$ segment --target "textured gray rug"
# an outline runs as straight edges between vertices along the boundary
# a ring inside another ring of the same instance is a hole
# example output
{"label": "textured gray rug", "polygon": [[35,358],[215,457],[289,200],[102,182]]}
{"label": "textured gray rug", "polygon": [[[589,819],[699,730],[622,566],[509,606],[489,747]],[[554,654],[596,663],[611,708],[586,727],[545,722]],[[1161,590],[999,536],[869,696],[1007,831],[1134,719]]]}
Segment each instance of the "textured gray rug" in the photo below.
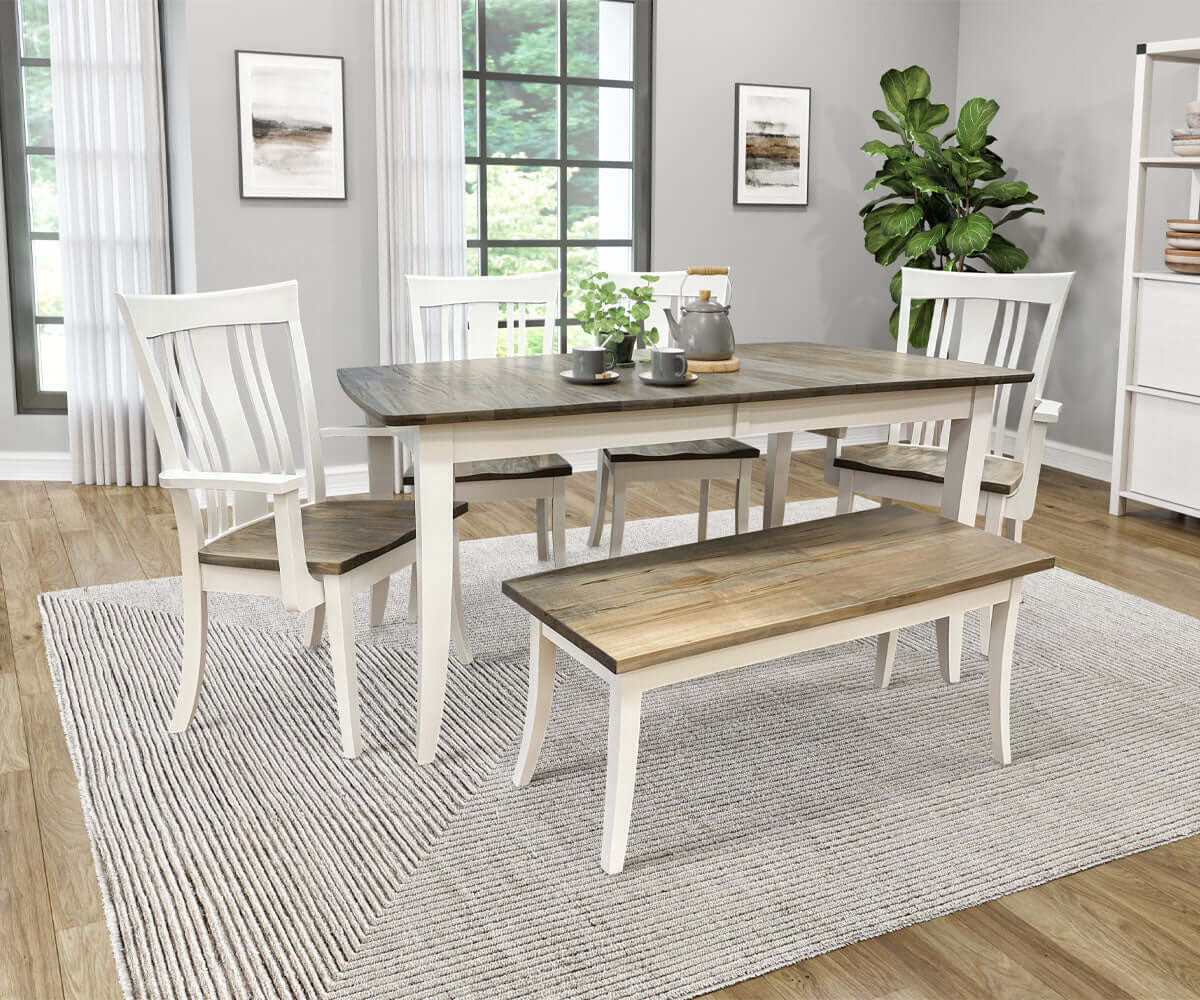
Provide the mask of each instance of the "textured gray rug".
{"label": "textured gray rug", "polygon": [[[1013,710],[1014,765],[1001,771],[989,760],[984,661],[969,657],[960,686],[940,684],[931,628],[903,633],[891,690],[872,689],[872,644],[860,641],[647,695],[627,869],[612,879],[598,869],[606,725],[605,693],[582,670],[564,665],[540,768],[531,787],[517,791],[509,780],[523,711],[527,633],[522,615],[499,594],[499,580],[535,568],[533,536],[465,543],[464,574],[476,664],[452,668],[442,751],[434,767],[416,768],[412,755],[415,678],[403,580],[395,587],[387,625],[371,632],[360,605],[361,673],[365,753],[356,762],[340,759],[327,650],[307,651],[298,639],[303,624],[268,601],[214,599],[209,675],[195,722],[185,735],[165,734],[179,657],[178,580],[164,580],[43,595],[45,635],[123,983],[128,997],[523,998],[685,997],[1199,831],[1200,622],[1057,569],[1028,581],[1017,642]],[[626,551],[691,540],[694,517],[630,523]],[[833,513],[820,501],[789,506],[789,521]],[[569,534],[572,560],[588,555],[582,529]]]}

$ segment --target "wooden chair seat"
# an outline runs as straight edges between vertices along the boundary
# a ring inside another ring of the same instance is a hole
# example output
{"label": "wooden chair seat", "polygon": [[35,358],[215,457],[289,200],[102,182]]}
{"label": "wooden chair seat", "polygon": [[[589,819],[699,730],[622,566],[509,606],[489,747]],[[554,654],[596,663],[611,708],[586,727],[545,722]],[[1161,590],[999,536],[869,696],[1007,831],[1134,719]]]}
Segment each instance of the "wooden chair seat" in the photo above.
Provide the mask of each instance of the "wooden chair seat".
{"label": "wooden chair seat", "polygon": [[620,448],[604,448],[603,455],[613,463],[639,462],[690,461],[717,459],[754,459],[760,455],[759,449],[732,438],[690,441]]}
{"label": "wooden chair seat", "polygon": [[[321,576],[341,575],[416,538],[415,506],[411,500],[363,500],[323,501],[300,508],[308,572]],[[210,541],[199,549],[199,561],[203,564],[240,568],[278,571],[279,566],[274,518],[266,517],[235,529]],[[460,516],[468,510],[466,503],[456,503],[453,516]]]}
{"label": "wooden chair seat", "polygon": [[[571,464],[559,453],[498,460],[491,460],[457,463],[455,467],[455,479],[457,483],[496,482],[521,479],[571,477],[573,470]],[[404,484],[411,485],[414,481],[413,473],[409,471],[404,474]]]}
{"label": "wooden chair seat", "polygon": [[[900,444],[872,444],[867,445],[843,447],[839,456],[834,459],[834,467],[896,476],[940,484],[945,480],[946,450],[937,447]],[[1020,462],[993,454],[985,456],[981,490],[1009,496],[1016,492],[1023,478],[1024,465]]]}
{"label": "wooden chair seat", "polygon": [[531,614],[618,674],[698,653],[710,652],[929,600],[1053,567],[1054,557],[937,515],[898,504],[882,508],[565,568],[503,582],[503,592]]}

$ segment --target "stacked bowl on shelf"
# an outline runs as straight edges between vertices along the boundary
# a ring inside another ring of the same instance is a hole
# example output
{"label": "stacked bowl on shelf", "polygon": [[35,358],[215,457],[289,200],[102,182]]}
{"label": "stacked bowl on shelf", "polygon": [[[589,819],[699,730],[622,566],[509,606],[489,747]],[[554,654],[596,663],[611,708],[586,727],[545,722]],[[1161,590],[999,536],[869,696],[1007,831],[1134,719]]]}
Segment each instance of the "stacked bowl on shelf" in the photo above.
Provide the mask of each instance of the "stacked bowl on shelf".
{"label": "stacked bowl on shelf", "polygon": [[[1168,269],[1185,274],[1200,274],[1200,219],[1168,219],[1166,238],[1168,246],[1165,253],[1165,262]],[[1186,105],[1186,129],[1173,129],[1171,142],[1173,151],[1176,155],[1188,157],[1200,157],[1200,101],[1193,101]]]}

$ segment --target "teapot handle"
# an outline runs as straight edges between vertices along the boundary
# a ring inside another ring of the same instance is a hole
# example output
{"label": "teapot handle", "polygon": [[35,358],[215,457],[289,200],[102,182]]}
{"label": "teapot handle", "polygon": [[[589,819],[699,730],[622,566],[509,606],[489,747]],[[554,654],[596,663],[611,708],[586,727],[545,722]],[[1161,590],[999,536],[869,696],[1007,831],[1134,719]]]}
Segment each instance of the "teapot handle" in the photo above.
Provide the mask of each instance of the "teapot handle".
{"label": "teapot handle", "polygon": [[686,273],[690,276],[696,275],[701,276],[711,275],[716,276],[725,276],[727,288],[724,306],[728,309],[731,304],[732,292],[732,281],[730,275],[730,268],[726,266],[689,266]]}

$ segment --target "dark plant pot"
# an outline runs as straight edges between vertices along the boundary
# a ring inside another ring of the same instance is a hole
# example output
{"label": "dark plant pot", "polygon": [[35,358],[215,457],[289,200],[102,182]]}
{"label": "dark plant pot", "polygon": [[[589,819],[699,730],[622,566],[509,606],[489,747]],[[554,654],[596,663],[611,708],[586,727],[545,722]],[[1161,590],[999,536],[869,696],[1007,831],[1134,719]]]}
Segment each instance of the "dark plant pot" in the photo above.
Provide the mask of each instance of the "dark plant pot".
{"label": "dark plant pot", "polygon": [[617,367],[632,367],[634,364],[633,359],[633,355],[636,345],[636,336],[626,336],[618,343],[609,345],[615,357],[615,363]]}

